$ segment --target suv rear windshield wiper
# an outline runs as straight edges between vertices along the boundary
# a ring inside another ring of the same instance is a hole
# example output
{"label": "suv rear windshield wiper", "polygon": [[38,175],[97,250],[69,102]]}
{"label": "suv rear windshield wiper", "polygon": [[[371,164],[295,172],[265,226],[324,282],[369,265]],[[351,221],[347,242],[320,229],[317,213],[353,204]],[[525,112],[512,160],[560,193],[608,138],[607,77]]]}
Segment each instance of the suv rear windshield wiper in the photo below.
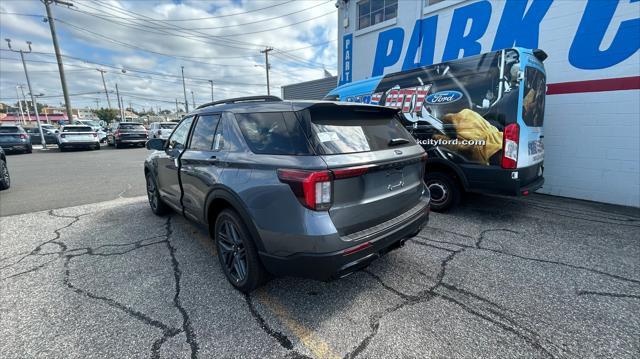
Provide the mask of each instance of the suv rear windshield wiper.
{"label": "suv rear windshield wiper", "polygon": [[410,143],[411,142],[407,139],[403,138],[394,138],[389,141],[388,146],[391,147],[406,144]]}

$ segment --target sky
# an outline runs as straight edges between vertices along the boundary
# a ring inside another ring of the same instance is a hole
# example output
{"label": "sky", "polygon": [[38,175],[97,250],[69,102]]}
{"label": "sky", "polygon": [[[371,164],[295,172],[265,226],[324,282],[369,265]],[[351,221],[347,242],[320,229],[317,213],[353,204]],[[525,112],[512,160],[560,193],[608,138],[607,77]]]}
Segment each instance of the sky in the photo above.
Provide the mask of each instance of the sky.
{"label": "sky", "polygon": [[[107,107],[107,101],[99,69],[105,70],[104,76],[113,108],[117,107],[115,92],[116,83],[126,106],[132,105],[135,110],[162,109],[175,110],[175,98],[182,103],[178,106],[183,109],[184,96],[181,75],[183,65],[190,110],[194,97],[196,105],[211,101],[210,79],[214,85],[213,99],[266,94],[265,56],[260,51],[268,47],[274,48],[269,54],[271,95],[279,95],[282,85],[323,78],[325,69],[335,76],[337,64],[337,11],[334,0],[217,0],[213,1],[185,0],[179,1],[66,0],[74,6],[51,5],[64,65],[72,107],[85,108]],[[32,52],[25,55],[34,94],[45,94],[36,101],[55,106],[63,104],[62,88],[57,68],[52,40],[44,4],[38,0],[0,0],[0,102],[14,104],[17,98],[16,85],[24,85],[24,92],[28,95],[25,76],[19,53],[10,51],[4,38],[10,38],[13,50],[29,50],[26,41],[31,41]]]}

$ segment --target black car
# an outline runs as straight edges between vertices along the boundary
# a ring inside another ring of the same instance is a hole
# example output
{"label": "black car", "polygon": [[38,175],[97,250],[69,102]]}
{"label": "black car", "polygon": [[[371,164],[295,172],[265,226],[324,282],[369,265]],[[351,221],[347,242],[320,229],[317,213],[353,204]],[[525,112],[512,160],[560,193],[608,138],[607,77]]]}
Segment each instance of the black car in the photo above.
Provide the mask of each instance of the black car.
{"label": "black car", "polygon": [[25,153],[32,153],[32,146],[29,134],[19,125],[13,125],[11,126],[0,126],[0,146],[2,146],[5,151],[17,151]]}
{"label": "black car", "polygon": [[116,148],[120,148],[126,146],[137,146],[144,147],[148,137],[147,131],[143,125],[135,122],[121,122],[115,123],[109,128],[107,135],[107,144]]}
{"label": "black car", "polygon": [[[42,126],[42,130],[44,134],[46,144],[57,144],[58,142],[57,134],[56,133],[58,130],[52,127],[48,127]],[[27,130],[27,131],[30,136],[31,140],[31,144],[40,145],[41,143],[41,139],[40,132],[38,127],[34,127]]]}
{"label": "black car", "polygon": [[10,177],[6,161],[6,157],[3,149],[0,146],[0,190],[4,190],[9,188],[10,186]]}

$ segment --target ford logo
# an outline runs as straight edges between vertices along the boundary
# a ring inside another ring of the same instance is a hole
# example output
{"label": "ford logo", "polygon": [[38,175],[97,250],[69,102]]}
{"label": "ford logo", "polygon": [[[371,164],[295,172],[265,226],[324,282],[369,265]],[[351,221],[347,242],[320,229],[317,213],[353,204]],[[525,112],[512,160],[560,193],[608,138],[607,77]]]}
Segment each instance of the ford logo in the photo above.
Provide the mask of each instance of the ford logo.
{"label": "ford logo", "polygon": [[430,95],[426,97],[426,102],[430,104],[445,104],[454,102],[462,98],[463,94],[457,91],[441,91]]}
{"label": "ford logo", "polygon": [[394,153],[397,155],[402,155],[403,153],[402,151],[398,150],[394,150]]}

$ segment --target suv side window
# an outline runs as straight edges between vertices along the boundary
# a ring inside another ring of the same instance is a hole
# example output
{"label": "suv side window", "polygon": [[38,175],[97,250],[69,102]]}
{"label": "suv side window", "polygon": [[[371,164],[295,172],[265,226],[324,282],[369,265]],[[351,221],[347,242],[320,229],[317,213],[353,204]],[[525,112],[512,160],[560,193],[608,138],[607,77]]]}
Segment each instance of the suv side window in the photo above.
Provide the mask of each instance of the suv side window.
{"label": "suv side window", "polygon": [[191,117],[185,118],[176,128],[172,134],[168,141],[167,149],[171,149],[183,150],[186,146],[187,139],[191,125],[193,121],[194,117],[192,115]]}
{"label": "suv side window", "polygon": [[214,135],[220,119],[220,115],[216,114],[214,115],[203,115],[199,116],[192,132],[189,148],[195,150],[206,151],[210,151],[212,148],[214,140]]}
{"label": "suv side window", "polygon": [[294,116],[286,116],[281,112],[268,112],[264,113],[235,114],[240,129],[252,152],[258,154],[287,155],[308,155],[312,153],[303,130]]}

